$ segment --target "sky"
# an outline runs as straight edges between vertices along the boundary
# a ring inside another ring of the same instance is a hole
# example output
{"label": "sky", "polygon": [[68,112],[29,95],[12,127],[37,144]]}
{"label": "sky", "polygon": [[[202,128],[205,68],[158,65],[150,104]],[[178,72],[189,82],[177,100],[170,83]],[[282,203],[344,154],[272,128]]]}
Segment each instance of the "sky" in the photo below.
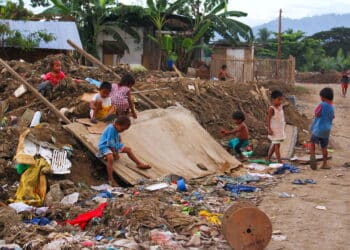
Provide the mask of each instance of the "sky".
{"label": "sky", "polygon": [[[237,10],[247,12],[249,17],[239,18],[238,20],[251,26],[263,24],[277,18],[279,14],[279,9],[282,9],[282,13],[283,17],[287,17],[297,19],[310,16],[333,13],[341,14],[350,12],[350,0],[229,0],[229,10]],[[119,0],[119,2],[126,4],[136,4],[140,5],[145,4],[146,0]],[[29,4],[30,0],[26,0]]]}

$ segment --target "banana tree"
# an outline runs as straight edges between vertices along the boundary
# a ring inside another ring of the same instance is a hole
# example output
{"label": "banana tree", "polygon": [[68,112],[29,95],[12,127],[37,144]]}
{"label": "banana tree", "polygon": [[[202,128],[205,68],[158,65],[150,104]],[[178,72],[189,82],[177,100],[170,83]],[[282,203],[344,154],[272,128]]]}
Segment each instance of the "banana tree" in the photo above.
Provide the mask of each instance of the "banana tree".
{"label": "banana tree", "polygon": [[166,0],[147,0],[148,14],[150,19],[154,26],[156,30],[156,32],[155,36],[148,35],[149,40],[150,39],[158,45],[159,51],[159,55],[158,59],[157,68],[159,70],[161,65],[163,42],[163,37],[162,32],[163,28],[167,21],[167,16],[174,13],[183,5],[188,1],[186,0],[178,0],[172,3],[170,3]]}

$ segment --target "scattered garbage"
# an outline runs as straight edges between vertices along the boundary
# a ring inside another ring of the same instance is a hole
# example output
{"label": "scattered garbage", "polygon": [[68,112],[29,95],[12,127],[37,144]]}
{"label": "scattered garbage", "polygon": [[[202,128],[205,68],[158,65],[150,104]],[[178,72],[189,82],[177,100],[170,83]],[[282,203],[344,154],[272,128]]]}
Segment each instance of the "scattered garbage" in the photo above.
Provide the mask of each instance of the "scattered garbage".
{"label": "scattered garbage", "polygon": [[17,98],[21,97],[23,94],[27,92],[27,91],[26,87],[22,84],[21,83],[20,87],[17,88],[14,93],[14,96]]}
{"label": "scattered garbage", "polygon": [[321,205],[317,205],[315,208],[319,210],[327,210],[327,208],[326,207]]}
{"label": "scattered garbage", "polygon": [[279,197],[282,198],[293,198],[296,196],[293,194],[289,194],[285,192],[283,192],[279,194]]}
{"label": "scattered garbage", "polygon": [[30,127],[35,127],[40,124],[41,115],[42,115],[40,111],[36,111],[34,114],[34,116],[31,122]]}
{"label": "scattered garbage", "polygon": [[150,191],[154,191],[162,189],[169,187],[169,184],[167,183],[157,183],[159,184],[155,184],[145,187],[146,190]]}
{"label": "scattered garbage", "polygon": [[303,180],[299,179],[294,179],[296,180],[293,180],[292,184],[300,185],[311,184],[316,184],[317,182],[315,180],[311,179],[307,179]]}
{"label": "scattered garbage", "polygon": [[277,241],[283,241],[287,240],[287,236],[283,235],[272,235],[272,240]]}
{"label": "scattered garbage", "polygon": [[79,193],[75,192],[71,194],[64,197],[61,201],[62,204],[67,205],[72,205],[76,203],[78,201],[79,197]]}
{"label": "scattered garbage", "polygon": [[229,191],[238,195],[242,192],[256,192],[257,190],[257,188],[252,186],[239,185],[231,184],[226,184],[224,187],[225,190]]}
{"label": "scattered garbage", "polygon": [[185,181],[183,178],[179,178],[177,181],[177,190],[182,192],[183,191],[187,191],[187,189]]}
{"label": "scattered garbage", "polygon": [[292,165],[287,164],[283,164],[283,166],[278,168],[273,174],[283,174],[286,172],[284,171],[289,171],[291,173],[300,173],[300,169],[299,168]]}

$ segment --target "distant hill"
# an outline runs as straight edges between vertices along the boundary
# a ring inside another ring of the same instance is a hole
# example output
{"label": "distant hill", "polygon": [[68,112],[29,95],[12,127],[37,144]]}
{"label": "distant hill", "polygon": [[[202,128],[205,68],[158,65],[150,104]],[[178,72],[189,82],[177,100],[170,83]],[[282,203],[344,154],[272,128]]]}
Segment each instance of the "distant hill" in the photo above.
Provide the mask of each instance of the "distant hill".
{"label": "distant hill", "polygon": [[[346,14],[328,14],[310,17],[307,17],[299,19],[282,18],[282,32],[288,29],[292,29],[295,31],[300,30],[306,33],[306,35],[312,35],[318,32],[323,31],[329,30],[335,27],[350,27],[350,13]],[[278,19],[277,19],[264,24],[252,28],[255,35],[257,34],[258,30],[262,28],[266,28],[271,31],[276,32],[278,31]]]}

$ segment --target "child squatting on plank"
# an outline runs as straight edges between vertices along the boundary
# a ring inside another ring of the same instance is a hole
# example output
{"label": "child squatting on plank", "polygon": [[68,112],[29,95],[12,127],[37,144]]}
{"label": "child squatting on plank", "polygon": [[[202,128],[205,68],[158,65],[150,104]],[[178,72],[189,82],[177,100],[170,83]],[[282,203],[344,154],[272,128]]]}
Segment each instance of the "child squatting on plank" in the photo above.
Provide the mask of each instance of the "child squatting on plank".
{"label": "child squatting on plank", "polygon": [[286,124],[284,115],[283,104],[282,105],[283,99],[283,94],[280,90],[276,90],[271,93],[271,101],[272,105],[268,108],[268,119],[267,123],[268,133],[268,138],[271,142],[270,148],[269,148],[267,160],[270,161],[274,152],[279,163],[282,163],[280,152],[280,145],[285,138],[285,126]]}
{"label": "child squatting on plank", "polygon": [[95,95],[90,103],[90,114],[91,122],[93,123],[97,123],[97,120],[110,120],[114,118],[115,118],[115,112],[116,112],[115,108],[112,104],[112,103],[110,95],[112,87],[111,83],[107,82],[102,82],[99,88],[99,92]]}
{"label": "child squatting on plank", "polygon": [[224,136],[229,135],[234,135],[237,137],[233,139],[231,139],[228,143],[228,147],[231,148],[235,149],[236,152],[239,156],[239,160],[243,161],[245,158],[242,152],[241,148],[247,147],[249,144],[249,140],[248,142],[249,136],[249,131],[247,126],[244,122],[245,118],[244,114],[240,111],[237,111],[232,114],[233,123],[234,122],[236,126],[233,130],[226,130],[222,129],[220,133]]}
{"label": "child squatting on plank", "polygon": [[322,151],[323,158],[323,162],[322,169],[330,169],[331,167],[327,165],[327,159],[328,155],[327,148],[329,140],[330,133],[335,112],[334,111],[333,103],[334,94],[331,88],[326,87],[320,91],[321,103],[317,107],[315,111],[315,116],[311,128],[312,135],[311,138],[310,163],[311,169],[316,170],[317,168],[317,164],[315,156],[315,145],[320,144]]}
{"label": "child squatting on plank", "polygon": [[114,160],[119,160],[119,153],[126,153],[130,159],[136,163],[138,168],[143,169],[147,169],[152,168],[147,164],[143,163],[135,156],[130,148],[125,146],[121,141],[120,133],[121,133],[129,128],[131,124],[129,117],[125,116],[119,116],[114,122],[113,124],[108,125],[102,134],[100,138],[98,146],[99,152],[97,156],[100,157],[104,157],[107,162],[107,171],[109,184],[112,186],[116,186],[116,183],[113,177],[113,164]]}

